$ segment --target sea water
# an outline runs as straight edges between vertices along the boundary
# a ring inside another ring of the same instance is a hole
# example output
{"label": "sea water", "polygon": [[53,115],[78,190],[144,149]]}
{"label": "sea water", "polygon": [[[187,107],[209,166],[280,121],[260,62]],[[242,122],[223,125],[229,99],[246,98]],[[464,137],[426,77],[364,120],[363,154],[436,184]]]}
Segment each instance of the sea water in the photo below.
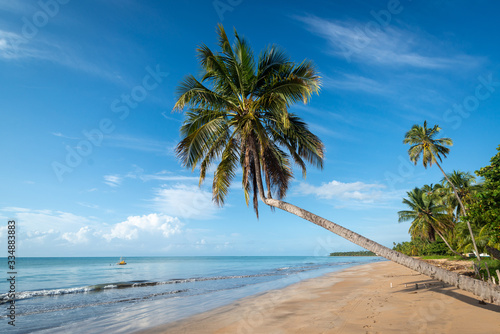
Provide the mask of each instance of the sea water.
{"label": "sea water", "polygon": [[9,325],[8,308],[12,304],[7,293],[11,286],[8,280],[7,259],[1,259],[6,277],[0,281],[0,333],[128,333],[174,321],[230,303],[240,298],[285,286],[299,281],[356,265],[383,260],[378,257],[240,257],[131,257],[126,259],[127,265],[117,265],[118,259],[106,257],[86,258],[16,258],[15,305],[15,326]]}

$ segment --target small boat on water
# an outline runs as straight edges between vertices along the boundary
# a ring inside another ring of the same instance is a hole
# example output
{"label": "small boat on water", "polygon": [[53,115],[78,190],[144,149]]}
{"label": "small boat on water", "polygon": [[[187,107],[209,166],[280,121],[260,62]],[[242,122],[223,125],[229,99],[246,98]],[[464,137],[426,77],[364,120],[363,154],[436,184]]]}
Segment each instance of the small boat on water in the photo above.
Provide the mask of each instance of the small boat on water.
{"label": "small boat on water", "polygon": [[123,258],[121,256],[119,263],[118,261],[117,265],[126,265],[127,264]]}

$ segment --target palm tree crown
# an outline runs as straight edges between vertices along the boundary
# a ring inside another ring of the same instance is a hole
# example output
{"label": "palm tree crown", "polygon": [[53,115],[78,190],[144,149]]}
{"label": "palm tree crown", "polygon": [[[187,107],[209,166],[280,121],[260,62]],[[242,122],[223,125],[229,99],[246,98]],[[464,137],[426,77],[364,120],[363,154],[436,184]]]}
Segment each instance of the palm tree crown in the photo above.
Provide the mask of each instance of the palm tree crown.
{"label": "palm tree crown", "polygon": [[268,199],[274,196],[280,199],[285,197],[289,182],[293,178],[292,163],[299,165],[305,177],[306,161],[322,169],[323,162],[323,144],[319,138],[310,132],[306,124],[296,115],[288,111],[289,107],[299,101],[307,103],[312,94],[319,92],[320,78],[311,61],[305,60],[299,64],[292,62],[284,52],[274,45],[262,51],[256,60],[248,43],[235,32],[235,41],[232,47],[221,24],[217,29],[220,52],[214,53],[205,45],[200,46],[197,51],[201,69],[201,81],[189,74],[179,85],[177,101],[173,110],[189,109],[181,129],[182,140],[176,147],[177,154],[184,166],[193,168],[200,167],[200,185],[211,165],[217,162],[212,187],[214,201],[222,206],[238,167],[242,170],[242,184],[247,204],[253,191],[253,205],[258,217],[258,194],[263,198],[262,174],[265,179]]}
{"label": "palm tree crown", "polygon": [[468,172],[456,171],[456,170],[451,173],[446,174],[447,178],[443,177],[441,183],[444,187],[441,193],[442,197],[449,205],[451,210],[456,212],[455,214],[457,218],[461,216],[461,209],[456,196],[454,196],[454,191],[452,185],[456,188],[458,196],[463,203],[466,203],[466,201],[470,201],[470,196],[475,193],[481,189],[481,185],[475,183],[476,177]]}
{"label": "palm tree crown", "polygon": [[432,192],[435,187],[431,186],[425,186],[422,189],[416,188],[409,192],[407,192],[408,198],[403,199],[403,203],[407,205],[409,210],[398,211],[399,222],[411,221],[409,232],[412,237],[418,236],[433,242],[436,240],[435,233],[437,232],[440,236],[446,232],[451,226],[451,217],[443,212],[445,208],[441,205],[438,205],[435,196]]}
{"label": "palm tree crown", "polygon": [[449,138],[435,138],[441,129],[437,124],[432,128],[428,128],[425,120],[423,126],[416,124],[405,134],[405,137],[402,143],[412,145],[408,151],[411,160],[416,165],[421,155],[424,167],[427,168],[427,165],[432,166],[432,164],[437,162],[438,158],[441,163],[442,157],[440,156],[446,157],[450,150],[444,145],[453,146],[453,141]]}

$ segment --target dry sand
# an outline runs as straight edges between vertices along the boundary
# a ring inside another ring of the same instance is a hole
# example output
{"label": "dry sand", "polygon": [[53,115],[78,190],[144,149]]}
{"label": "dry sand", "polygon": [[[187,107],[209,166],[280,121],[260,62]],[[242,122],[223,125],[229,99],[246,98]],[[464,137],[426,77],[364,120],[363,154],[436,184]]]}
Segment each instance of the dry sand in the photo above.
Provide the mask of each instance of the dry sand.
{"label": "dry sand", "polygon": [[240,334],[252,333],[267,334],[290,333],[475,333],[500,333],[500,306],[488,304],[482,305],[473,295],[443,284],[411,270],[391,262],[381,262],[360,266],[301,282],[281,289],[242,299],[232,304],[176,322],[141,332],[145,334],[162,333],[222,333]]}

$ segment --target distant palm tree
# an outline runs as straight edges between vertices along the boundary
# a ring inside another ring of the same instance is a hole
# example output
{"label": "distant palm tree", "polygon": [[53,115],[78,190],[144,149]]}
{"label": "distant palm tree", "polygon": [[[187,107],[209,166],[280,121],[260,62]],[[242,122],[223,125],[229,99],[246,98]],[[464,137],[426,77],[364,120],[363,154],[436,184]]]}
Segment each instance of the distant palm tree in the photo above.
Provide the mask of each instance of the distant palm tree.
{"label": "distant palm tree", "polygon": [[[174,110],[189,108],[181,132],[182,138],[176,149],[177,155],[185,166],[194,169],[200,166],[200,185],[211,165],[217,162],[212,187],[213,199],[218,205],[223,205],[231,183],[240,167],[242,172],[242,186],[247,204],[252,193],[254,209],[258,215],[258,197],[268,206],[281,209],[305,219],[383,257],[422,273],[476,294],[483,298],[500,305],[500,292],[484,282],[462,277],[455,273],[442,269],[392,250],[343,227],[303,209],[280,200],[285,197],[292,175],[292,162],[300,167],[305,177],[306,161],[321,168],[323,163],[323,144],[297,115],[289,112],[289,107],[299,101],[307,102],[313,93],[318,92],[321,79],[310,61],[304,61],[299,64],[292,62],[277,46],[271,46],[264,50],[256,61],[248,43],[235,32],[235,43],[232,47],[223,28],[220,24],[218,29],[220,53],[214,53],[204,44],[197,49],[201,68],[201,81],[190,75],[181,82]],[[482,287],[479,293],[478,286]]]}
{"label": "distant palm tree", "polygon": [[[420,157],[422,156],[422,162],[424,167],[430,166],[434,163],[438,166],[448,183],[452,187],[464,217],[466,213],[465,208],[454,184],[450,180],[440,165],[438,160],[442,162],[442,157],[446,157],[449,152],[449,148],[445,146],[453,146],[453,141],[449,138],[435,138],[441,129],[437,124],[432,128],[427,128],[427,123],[425,120],[423,126],[416,124],[405,134],[405,137],[402,143],[412,145],[408,151],[411,160],[416,165]],[[480,260],[479,252],[477,247],[472,229],[469,222],[467,220],[467,224],[478,260]]]}
{"label": "distant palm tree", "polygon": [[453,228],[452,216],[445,213],[445,207],[441,205],[437,204],[436,196],[433,192],[433,188],[439,188],[439,185],[425,185],[422,189],[416,188],[407,193],[408,197],[403,199],[403,203],[409,207],[409,210],[403,210],[398,212],[399,222],[411,221],[409,232],[413,238],[418,237],[434,242],[436,241],[435,233],[437,233],[445,243],[450,250],[455,254],[465,258],[464,256],[453,249],[443,235]]}
{"label": "distant palm tree", "polygon": [[468,172],[456,171],[447,174],[447,178],[442,178],[441,183],[443,186],[443,191],[439,193],[443,196],[450,206],[457,213],[455,213],[458,219],[461,215],[461,209],[458,201],[456,196],[454,196],[454,190],[452,186],[453,185],[457,191],[458,196],[463,204],[466,200],[470,200],[470,195],[480,190],[481,186],[475,183],[476,178]]}

